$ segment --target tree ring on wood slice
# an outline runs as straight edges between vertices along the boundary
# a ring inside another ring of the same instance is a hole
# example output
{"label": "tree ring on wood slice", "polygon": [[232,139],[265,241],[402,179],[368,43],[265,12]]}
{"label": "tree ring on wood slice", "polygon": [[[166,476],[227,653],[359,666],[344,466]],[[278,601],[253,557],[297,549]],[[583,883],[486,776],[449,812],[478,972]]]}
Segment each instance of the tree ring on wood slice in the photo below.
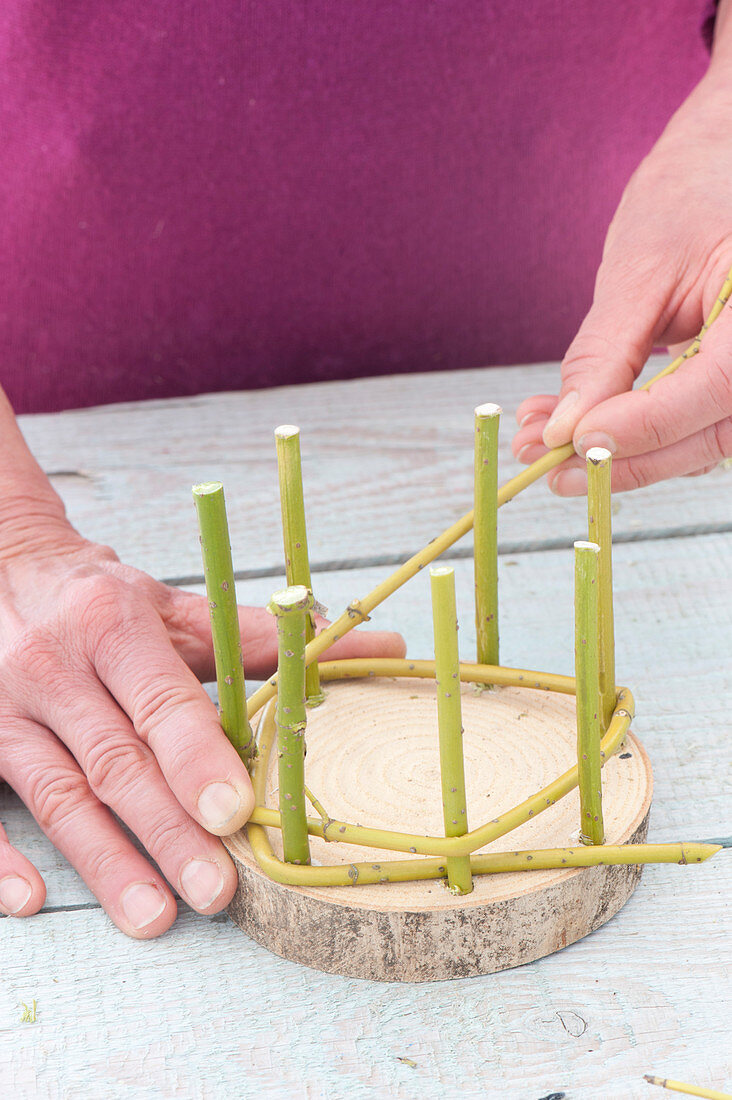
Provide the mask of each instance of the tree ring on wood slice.
{"label": "tree ring on wood slice", "polygon": [[[490,973],[535,960],[572,943],[605,923],[627,900],[640,880],[641,866],[629,865],[475,875],[473,893],[455,898],[442,880],[333,887],[289,886],[272,881],[258,866],[244,830],[224,840],[239,870],[239,887],[228,911],[233,920],[256,941],[285,958],[328,972],[380,981],[429,981]],[[306,783],[331,818],[380,828],[434,836],[444,836],[434,680],[373,679],[327,684],[325,703],[308,713]],[[556,693],[504,687],[485,692],[463,683],[462,694],[468,826],[473,829],[518,804],[576,764],[575,697]],[[645,842],[652,792],[652,768],[640,743],[629,733],[624,748],[602,767],[603,809],[607,844]],[[579,798],[576,788],[536,817],[479,851],[488,852],[579,846]],[[403,854],[310,838],[313,865],[410,858]],[[277,751],[270,756],[266,805],[277,807]],[[275,854],[282,859],[280,830],[266,829]]]}

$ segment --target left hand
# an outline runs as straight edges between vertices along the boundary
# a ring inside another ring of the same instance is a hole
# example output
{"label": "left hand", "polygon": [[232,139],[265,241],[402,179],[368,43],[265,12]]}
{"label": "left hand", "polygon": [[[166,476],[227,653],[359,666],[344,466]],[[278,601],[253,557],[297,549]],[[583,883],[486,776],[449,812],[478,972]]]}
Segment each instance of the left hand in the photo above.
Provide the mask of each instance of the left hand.
{"label": "left hand", "polygon": [[705,335],[700,352],[647,391],[631,390],[653,347],[666,344],[674,357],[690,342],[711,310],[732,263],[732,85],[727,70],[715,64],[673,118],[659,141],[632,177],[610,227],[596,281],[593,304],[563,360],[560,395],[538,395],[525,400],[517,410],[519,429],[513,441],[513,454],[527,465],[550,449],[572,441],[578,453],[548,475],[551,489],[561,495],[583,495],[587,485],[583,456],[591,446],[607,447],[613,454],[612,486],[618,492],[673,477],[707,472],[732,453],[732,300]]}
{"label": "left hand", "polygon": [[[233,833],[247,821],[254,801],[247,770],[221,730],[215,707],[198,681],[215,676],[208,599],[170,588],[120,561],[110,548],[84,541],[65,520],[60,502],[50,491],[43,507],[30,496],[9,511],[0,535],[0,773],[25,803],[49,838],[74,866],[120,930],[136,938],[152,938],[168,929],[177,915],[173,888],[196,910],[208,914],[220,911],[231,900],[237,884],[236,870],[219,837]],[[45,901],[45,885],[39,872],[0,828],[0,914],[25,917],[37,912]],[[276,622],[263,608],[239,608],[244,666],[251,679],[269,676],[277,661]],[[328,651],[329,657],[404,656],[404,641],[396,634],[353,630]],[[138,837],[154,864],[130,840],[118,818]]]}

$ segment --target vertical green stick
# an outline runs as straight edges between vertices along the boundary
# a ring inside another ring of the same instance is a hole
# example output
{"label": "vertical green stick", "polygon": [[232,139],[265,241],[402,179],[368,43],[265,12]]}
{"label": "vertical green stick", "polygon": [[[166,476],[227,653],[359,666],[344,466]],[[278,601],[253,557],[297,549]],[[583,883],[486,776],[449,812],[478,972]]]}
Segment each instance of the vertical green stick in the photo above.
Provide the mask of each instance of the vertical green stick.
{"label": "vertical green stick", "polygon": [[[291,425],[283,425],[275,429],[275,435],[278,466],[287,585],[303,585],[312,592],[312,586],[308,550],[304,503],[299,428]],[[308,706],[316,706],[323,701],[324,696],[321,690],[317,660],[311,663],[306,671],[306,697]],[[306,621],[306,634],[308,643],[314,638],[314,628],[312,618],[309,614]]]}
{"label": "vertical green stick", "polygon": [[309,864],[310,857],[306,815],[304,768],[306,716],[305,697],[305,665],[306,625],[313,602],[312,594],[306,586],[292,586],[273,594],[268,610],[277,617],[278,649],[278,690],[276,712],[278,748],[279,804],[281,818],[284,860],[291,863]]}
{"label": "vertical green stick", "polygon": [[[430,569],[435,653],[435,672],[437,688],[440,765],[444,824],[446,837],[461,836],[468,832],[463,751],[463,741],[454,570],[450,567],[437,567]],[[455,893],[466,894],[473,890],[469,857],[450,857],[446,861],[448,885]]]}
{"label": "vertical green stick", "polygon": [[602,811],[600,742],[602,734],[600,715],[599,674],[598,600],[600,546],[589,542],[575,542],[575,658],[578,768],[580,805],[580,838],[583,844],[599,845],[604,843],[604,831]]}
{"label": "vertical green stick", "polygon": [[222,728],[244,762],[250,762],[254,745],[253,733],[247,716],[246,691],[230,541],[226,513],[223,487],[220,482],[209,482],[194,486],[192,490],[198,518],[201,547],[213,639],[220,717]]}
{"label": "vertical green stick", "polygon": [[498,485],[497,466],[498,436],[501,407],[494,404],[485,404],[475,408],[474,493],[474,551],[477,658],[479,664],[499,665],[498,583],[497,564],[497,501]]}
{"label": "vertical green stick", "polygon": [[611,452],[603,448],[590,448],[586,453],[588,485],[588,519],[589,539],[600,546],[598,584],[599,649],[599,686],[601,702],[600,708],[603,729],[607,729],[616,703],[612,571],[611,463],[612,459]]}

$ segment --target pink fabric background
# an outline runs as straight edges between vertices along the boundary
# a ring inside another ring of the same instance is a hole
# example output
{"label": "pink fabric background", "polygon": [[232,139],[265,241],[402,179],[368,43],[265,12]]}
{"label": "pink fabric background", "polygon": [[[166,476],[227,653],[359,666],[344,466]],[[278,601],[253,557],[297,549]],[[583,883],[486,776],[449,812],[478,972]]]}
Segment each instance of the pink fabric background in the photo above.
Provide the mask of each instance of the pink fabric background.
{"label": "pink fabric background", "polygon": [[0,378],[18,411],[319,379],[560,357],[587,308],[606,226],[631,172],[705,69],[709,58],[700,30],[708,7],[702,0],[531,0],[519,3],[478,0],[203,0],[3,0],[0,14]]}

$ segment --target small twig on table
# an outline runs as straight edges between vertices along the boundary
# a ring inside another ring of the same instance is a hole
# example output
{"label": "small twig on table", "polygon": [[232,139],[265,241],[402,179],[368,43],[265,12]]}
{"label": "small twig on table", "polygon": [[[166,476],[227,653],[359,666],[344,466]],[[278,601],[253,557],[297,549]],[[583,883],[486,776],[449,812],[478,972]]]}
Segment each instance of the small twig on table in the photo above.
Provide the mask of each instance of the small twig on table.
{"label": "small twig on table", "polygon": [[645,1075],[644,1079],[649,1083],[663,1087],[669,1090],[692,1096],[700,1097],[706,1100],[732,1100],[732,1094],[702,1087],[685,1084],[681,1082],[660,1078],[656,1076]]}

